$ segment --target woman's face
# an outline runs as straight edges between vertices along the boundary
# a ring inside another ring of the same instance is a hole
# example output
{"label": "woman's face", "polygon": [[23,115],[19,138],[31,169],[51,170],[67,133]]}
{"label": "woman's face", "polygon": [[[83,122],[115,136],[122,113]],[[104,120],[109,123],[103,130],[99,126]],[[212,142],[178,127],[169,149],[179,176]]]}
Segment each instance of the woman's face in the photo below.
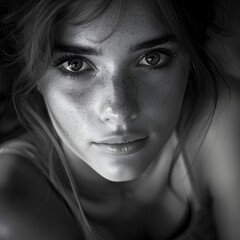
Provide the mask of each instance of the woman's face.
{"label": "woman's face", "polygon": [[188,57],[171,32],[165,31],[165,27],[156,19],[149,6],[142,1],[131,1],[120,25],[114,30],[114,21],[116,14],[116,8],[112,7],[90,24],[83,26],[66,23],[59,26],[56,37],[57,42],[53,57],[54,64],[49,66],[43,77],[38,81],[38,88],[44,98],[52,123],[62,142],[64,149],[69,157],[70,164],[76,174],[81,174],[84,170],[83,163],[85,163],[106,179],[113,181],[126,181],[135,179],[140,176],[147,167],[155,160],[172,133],[178,120],[187,81],[189,68]]}

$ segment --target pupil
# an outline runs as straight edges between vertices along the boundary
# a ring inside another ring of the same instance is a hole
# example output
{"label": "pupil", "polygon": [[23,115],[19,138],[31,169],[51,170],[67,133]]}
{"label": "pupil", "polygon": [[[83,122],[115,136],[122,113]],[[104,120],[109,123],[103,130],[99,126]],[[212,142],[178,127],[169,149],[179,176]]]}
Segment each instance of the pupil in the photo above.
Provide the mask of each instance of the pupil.
{"label": "pupil", "polygon": [[160,54],[158,53],[152,53],[148,54],[146,58],[146,62],[151,65],[155,65],[159,63],[160,59]]}
{"label": "pupil", "polygon": [[83,65],[81,60],[79,59],[73,59],[75,60],[70,60],[68,63],[69,68],[73,71],[77,71],[81,70],[82,66]]}

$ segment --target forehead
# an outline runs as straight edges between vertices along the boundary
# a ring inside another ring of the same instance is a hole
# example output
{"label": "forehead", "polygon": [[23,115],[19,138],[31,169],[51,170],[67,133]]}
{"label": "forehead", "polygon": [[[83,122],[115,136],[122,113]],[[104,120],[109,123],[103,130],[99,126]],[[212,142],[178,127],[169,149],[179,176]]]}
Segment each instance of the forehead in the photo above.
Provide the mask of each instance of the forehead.
{"label": "forehead", "polygon": [[83,25],[76,25],[66,22],[58,26],[57,31],[57,37],[56,41],[59,43],[75,45],[76,44],[95,46],[99,44],[111,41],[117,45],[118,47],[122,42],[132,44],[139,42],[143,42],[153,38],[157,38],[167,32],[165,27],[156,16],[151,5],[146,3],[150,1],[142,0],[133,0],[126,3],[125,8],[121,8],[120,1],[112,5],[101,15],[94,20]]}

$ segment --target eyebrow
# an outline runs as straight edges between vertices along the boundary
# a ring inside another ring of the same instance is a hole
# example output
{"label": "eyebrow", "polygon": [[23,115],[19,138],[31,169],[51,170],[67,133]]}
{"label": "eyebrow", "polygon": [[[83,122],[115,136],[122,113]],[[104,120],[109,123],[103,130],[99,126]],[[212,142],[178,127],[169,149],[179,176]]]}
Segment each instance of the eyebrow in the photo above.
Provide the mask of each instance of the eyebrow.
{"label": "eyebrow", "polygon": [[[80,55],[88,55],[97,56],[101,55],[101,48],[100,50],[96,50],[96,49],[91,47],[79,45],[75,46],[70,46],[62,44],[56,44],[54,50],[55,51],[61,53],[70,53]],[[171,34],[167,34],[158,38],[146,41],[131,47],[130,50],[130,52],[135,52],[140,50],[149,48],[168,43],[168,42],[173,43],[177,41],[177,39],[175,35]]]}
{"label": "eyebrow", "polygon": [[97,56],[101,54],[101,51],[96,50],[95,48],[84,46],[79,45],[75,46],[69,46],[61,44],[56,44],[54,50],[55,52],[64,53],[70,53],[80,55],[90,55]]}
{"label": "eyebrow", "polygon": [[172,34],[168,34],[164,35],[158,38],[146,41],[142,43],[138,44],[137,45],[132,47],[131,50],[133,52],[138,51],[140,50],[149,48],[154,47],[156,46],[165,44],[169,42],[172,43],[176,42],[177,40],[176,36]]}

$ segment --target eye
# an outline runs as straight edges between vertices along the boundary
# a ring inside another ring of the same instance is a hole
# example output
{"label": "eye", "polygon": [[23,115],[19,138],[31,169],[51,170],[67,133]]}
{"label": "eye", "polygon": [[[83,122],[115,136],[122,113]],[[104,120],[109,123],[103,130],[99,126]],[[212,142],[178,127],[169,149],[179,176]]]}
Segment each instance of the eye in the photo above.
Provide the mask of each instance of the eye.
{"label": "eye", "polygon": [[165,51],[164,53],[159,50],[157,51],[153,51],[149,53],[148,53],[138,62],[138,66],[145,66],[154,68],[155,67],[159,67],[163,65],[168,61],[170,57],[174,56],[174,52],[173,54],[170,50],[163,50]]}
{"label": "eye", "polygon": [[70,72],[71,72],[75,73],[74,72],[78,73],[76,72],[81,72],[86,70],[90,70],[94,68],[88,63],[82,59],[78,58],[74,58],[76,59],[72,59],[65,62],[61,64],[61,67]]}

